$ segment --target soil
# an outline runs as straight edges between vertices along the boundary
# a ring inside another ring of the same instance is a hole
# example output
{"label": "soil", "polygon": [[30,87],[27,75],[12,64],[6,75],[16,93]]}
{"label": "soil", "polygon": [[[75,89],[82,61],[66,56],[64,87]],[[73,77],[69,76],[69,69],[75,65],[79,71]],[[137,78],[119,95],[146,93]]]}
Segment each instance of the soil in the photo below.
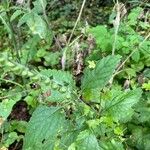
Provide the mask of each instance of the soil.
{"label": "soil", "polygon": [[[29,121],[29,120],[31,116],[29,113],[27,105],[28,104],[24,101],[21,101],[17,102],[14,106],[10,115],[8,119],[11,120],[18,120]],[[10,145],[9,150],[22,150],[23,141],[22,140],[18,142],[16,141],[12,144]]]}

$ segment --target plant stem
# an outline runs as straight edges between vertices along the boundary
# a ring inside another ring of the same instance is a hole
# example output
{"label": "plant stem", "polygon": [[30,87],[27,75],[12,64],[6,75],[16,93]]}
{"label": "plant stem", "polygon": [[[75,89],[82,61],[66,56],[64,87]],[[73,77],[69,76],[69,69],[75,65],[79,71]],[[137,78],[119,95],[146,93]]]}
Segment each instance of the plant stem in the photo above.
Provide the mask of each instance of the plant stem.
{"label": "plant stem", "polygon": [[74,26],[70,36],[68,40],[67,45],[63,52],[63,55],[61,61],[62,66],[62,70],[65,70],[66,62],[66,54],[69,48],[70,43],[73,35],[78,23],[80,20],[83,10],[84,6],[85,6],[86,0],[83,0],[81,8],[77,19]]}
{"label": "plant stem", "polygon": [[18,48],[16,38],[15,36],[13,27],[10,21],[10,18],[7,12],[6,11],[6,15],[7,19],[10,32],[12,42],[13,42],[14,47],[16,54],[16,55],[20,63],[20,57]]}
{"label": "plant stem", "polygon": [[114,30],[115,28],[114,41],[112,51],[112,55],[116,54],[115,53],[115,51],[117,39],[118,32],[120,23],[120,7],[118,1],[119,0],[117,0],[116,7],[116,9],[117,13],[116,18],[114,22]]}
{"label": "plant stem", "polygon": [[85,7],[86,0],[83,0],[83,1],[79,14],[74,26],[73,30],[72,31],[68,41],[68,45],[69,45],[75,30],[80,19],[83,11],[84,5]]}
{"label": "plant stem", "polygon": [[[121,72],[123,71],[120,71],[120,70],[128,60],[137,50],[138,52],[138,48],[134,50],[129,54],[131,55],[128,55],[128,56],[121,64],[116,70],[114,74],[110,80],[111,85],[112,84],[114,77]],[[139,45],[138,47],[140,48],[144,43],[150,36],[150,32],[145,38]]]}

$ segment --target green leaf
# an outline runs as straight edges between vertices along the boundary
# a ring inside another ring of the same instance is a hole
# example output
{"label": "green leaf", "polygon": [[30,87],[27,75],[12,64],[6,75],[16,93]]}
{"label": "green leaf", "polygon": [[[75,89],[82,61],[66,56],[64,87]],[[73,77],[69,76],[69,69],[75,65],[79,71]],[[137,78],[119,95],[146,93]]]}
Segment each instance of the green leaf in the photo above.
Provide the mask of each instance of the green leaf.
{"label": "green leaf", "polygon": [[12,15],[10,19],[10,21],[13,21],[14,20],[23,13],[22,10],[18,9],[20,10],[16,10]]}
{"label": "green leaf", "polygon": [[113,97],[111,100],[107,100],[105,103],[105,107],[103,111],[103,115],[110,116],[112,116],[113,120],[117,122],[119,121],[122,122],[126,122],[130,120],[134,112],[133,106],[138,102],[141,96],[142,92],[142,90],[140,89],[136,89],[128,92],[118,92],[118,90],[115,94],[115,91],[112,91]]}
{"label": "green leaf", "polygon": [[51,53],[46,53],[48,54],[44,56],[45,61],[44,64],[45,66],[49,66],[49,65],[53,67],[55,65],[59,64],[60,59],[59,61],[60,58],[60,53],[58,52],[55,52]]}
{"label": "green leaf", "polygon": [[136,77],[136,71],[134,69],[130,68],[128,68],[124,69],[124,70],[128,76],[132,77]]}
{"label": "green leaf", "polygon": [[34,14],[36,13],[31,13],[30,16],[30,18],[28,18],[27,22],[26,22],[28,26],[32,32],[33,34],[37,34],[41,37],[39,38],[45,39],[48,31],[47,26],[45,22],[40,15]]}
{"label": "green leaf", "polygon": [[6,147],[8,147],[17,140],[19,139],[19,137],[16,132],[11,132],[7,135],[5,136],[7,137],[3,137],[7,139],[4,141],[5,148]]}
{"label": "green leaf", "polygon": [[36,13],[43,13],[41,12],[45,11],[47,3],[46,0],[36,0],[34,3],[33,1],[34,7],[32,10],[33,11]]}
{"label": "green leaf", "polygon": [[46,22],[43,20],[41,16],[36,13],[32,12],[28,13],[27,13],[22,16],[22,17],[19,21],[18,26],[20,26],[25,23],[27,24],[31,31],[34,35],[40,35],[38,36],[42,39],[48,40],[46,41],[51,41],[52,37],[51,35],[51,31],[49,30],[48,29]]}
{"label": "green leaf", "polygon": [[7,118],[10,114],[14,105],[17,104],[15,103],[21,99],[21,94],[17,94],[19,95],[14,95],[16,96],[10,99],[7,99],[3,100],[0,104],[0,118],[1,116],[4,120],[7,119]]}
{"label": "green leaf", "polygon": [[62,71],[53,69],[54,70],[49,69],[47,70],[45,69],[40,71],[41,74],[47,77],[52,78],[52,79],[56,84],[66,87],[66,92],[61,92],[61,89],[56,89],[56,90],[49,86],[50,85],[46,86],[42,81],[41,85],[43,92],[45,92],[49,90],[51,91],[51,96],[47,97],[48,102],[49,101],[58,102],[66,100],[68,101],[67,99],[67,95],[71,95],[72,92],[75,91],[75,83],[72,76],[69,72]]}
{"label": "green leaf", "polygon": [[96,41],[97,47],[101,49],[103,52],[106,51],[110,51],[112,48],[112,41],[110,37],[111,36],[109,32],[108,32],[106,27],[104,26],[97,26],[89,29],[89,33],[93,33],[92,34],[94,37]]}
{"label": "green leaf", "polygon": [[142,86],[142,88],[148,91],[150,91],[150,79],[148,83],[144,83]]}
{"label": "green leaf", "polygon": [[97,62],[96,67],[92,70],[91,70],[87,68],[84,72],[84,76],[82,80],[82,90],[84,91],[90,89],[97,88],[101,89],[106,85],[113,74],[114,71],[116,67],[120,60],[120,56],[116,55],[118,56],[108,56]]}
{"label": "green leaf", "polygon": [[23,150],[53,150],[55,145],[56,140],[57,142],[57,137],[58,133],[61,129],[64,123],[64,114],[62,114],[61,110],[59,107],[55,107],[39,106],[35,111],[32,116],[30,121],[29,122],[25,135]]}
{"label": "green leaf", "polygon": [[100,150],[124,150],[122,143],[114,139],[112,139],[112,140],[107,142],[105,141],[100,141]]}
{"label": "green leaf", "polygon": [[31,17],[31,13],[25,13],[19,20],[17,27],[18,26],[19,27],[26,23],[29,18]]}
{"label": "green leaf", "polygon": [[137,24],[137,20],[140,14],[143,10],[141,7],[137,7],[135,8],[134,8],[128,16],[128,24],[131,25],[136,25]]}
{"label": "green leaf", "polygon": [[134,146],[139,150],[149,150],[150,148],[150,129],[146,127],[140,126],[141,125],[137,126],[135,125],[129,124],[128,128],[132,134],[132,135],[129,140],[131,142],[133,142]]}
{"label": "green leaf", "polygon": [[99,150],[100,148],[97,140],[94,134],[91,133],[87,130],[80,132],[80,134],[79,134],[75,143],[76,147],[76,150]]}
{"label": "green leaf", "polygon": [[135,51],[131,57],[133,61],[134,60],[136,62],[138,62],[140,59],[140,53],[141,52],[137,51],[136,52]]}
{"label": "green leaf", "polygon": [[148,68],[143,71],[145,72],[143,72],[145,77],[150,78],[150,68]]}

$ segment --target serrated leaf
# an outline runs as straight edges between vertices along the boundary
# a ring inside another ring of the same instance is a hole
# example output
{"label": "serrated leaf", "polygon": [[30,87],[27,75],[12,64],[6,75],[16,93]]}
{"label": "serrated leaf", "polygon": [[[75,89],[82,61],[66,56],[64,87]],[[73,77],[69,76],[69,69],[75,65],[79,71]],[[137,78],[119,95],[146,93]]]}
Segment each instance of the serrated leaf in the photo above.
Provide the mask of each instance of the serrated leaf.
{"label": "serrated leaf", "polygon": [[127,92],[117,92],[116,96],[115,93],[113,97],[111,100],[107,100],[105,104],[105,109],[104,107],[103,115],[110,116],[112,116],[113,120],[116,121],[126,122],[130,120],[134,112],[134,109],[132,108],[139,100],[141,96],[142,92],[142,90],[141,89],[137,89]]}
{"label": "serrated leaf", "polygon": [[103,52],[106,51],[110,51],[112,48],[112,41],[110,37],[111,37],[110,33],[108,32],[106,26],[95,26],[97,27],[90,28],[89,31],[94,37],[96,41],[97,47],[101,49]]}
{"label": "serrated leaf", "polygon": [[135,51],[131,57],[133,61],[134,60],[136,62],[138,62],[140,58],[140,52],[139,51]]}
{"label": "serrated leaf", "polygon": [[82,80],[82,90],[84,91],[90,89],[97,88],[101,89],[107,84],[113,73],[116,67],[120,60],[120,56],[116,55],[118,56],[108,56],[97,62],[96,66],[93,70],[87,69],[84,71],[84,76]]}
{"label": "serrated leaf", "polygon": [[100,141],[100,150],[124,150],[123,145],[122,143],[114,139],[110,140],[112,141]]}
{"label": "serrated leaf", "polygon": [[98,142],[94,134],[91,133],[87,130],[80,132],[80,134],[79,134],[75,143],[76,147],[76,150],[99,150],[100,149],[99,146]]}
{"label": "serrated leaf", "polygon": [[55,107],[39,106],[35,111],[32,116],[30,121],[29,122],[25,135],[23,150],[53,150],[54,148],[55,142],[57,141],[57,137],[58,133],[61,129],[64,123],[64,116],[61,112],[61,110],[59,107]]}

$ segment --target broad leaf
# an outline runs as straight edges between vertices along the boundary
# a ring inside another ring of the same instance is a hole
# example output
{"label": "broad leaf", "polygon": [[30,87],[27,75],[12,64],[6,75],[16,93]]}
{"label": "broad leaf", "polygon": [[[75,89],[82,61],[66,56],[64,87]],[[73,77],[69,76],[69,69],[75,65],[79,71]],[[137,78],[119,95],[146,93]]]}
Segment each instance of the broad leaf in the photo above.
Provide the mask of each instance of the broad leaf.
{"label": "broad leaf", "polygon": [[45,39],[46,37],[47,32],[48,32],[46,23],[44,21],[41,17],[41,16],[38,15],[34,13],[31,13],[30,18],[28,18],[27,23],[28,27],[29,27],[33,34],[38,34],[41,38]]}
{"label": "broad leaf", "polygon": [[20,20],[19,21],[18,26],[20,26],[25,23],[27,24],[31,31],[34,35],[40,35],[38,36],[42,39],[45,39],[49,41],[51,41],[51,37],[52,38],[50,34],[51,34],[51,31],[49,30],[48,29],[46,22],[43,20],[41,16],[35,13],[31,12],[29,13],[24,14]]}
{"label": "broad leaf", "polygon": [[100,141],[100,150],[124,150],[123,145],[122,143],[114,139],[112,139],[112,140],[107,142],[105,141]]}
{"label": "broad leaf", "polygon": [[55,145],[56,140],[57,142],[57,137],[58,133],[61,129],[64,123],[64,116],[61,112],[61,110],[59,107],[55,107],[39,106],[35,111],[32,116],[26,131],[25,136],[23,148],[23,150],[53,150]]}
{"label": "broad leaf", "polygon": [[47,3],[47,1],[45,0],[35,0],[37,1],[33,2],[34,6],[33,11],[36,13],[43,13],[41,12],[45,11]]}
{"label": "broad leaf", "polygon": [[97,140],[94,134],[91,133],[87,130],[81,132],[80,133],[77,138],[76,143],[75,141],[76,150],[99,150],[100,148]]}
{"label": "broad leaf", "polygon": [[105,103],[105,107],[103,111],[103,115],[110,116],[112,116],[113,120],[116,121],[126,122],[130,120],[134,112],[134,109],[132,107],[138,102],[140,98],[142,93],[141,89],[137,89],[127,92],[117,92],[117,94],[116,95],[114,90],[112,93],[113,94],[114,94],[111,100],[107,100]]}
{"label": "broad leaf", "polygon": [[101,60],[97,62],[96,66],[93,70],[87,69],[85,70],[84,75],[82,82],[82,91],[91,89],[96,88],[102,89],[108,82],[112,75],[116,67],[120,60],[120,56],[108,56],[106,57]]}
{"label": "broad leaf", "polygon": [[103,52],[110,51],[111,51],[112,47],[112,45],[113,41],[111,37],[112,35],[110,34],[105,26],[95,26],[97,27],[90,28],[89,31],[94,37],[96,42],[97,47]]}

